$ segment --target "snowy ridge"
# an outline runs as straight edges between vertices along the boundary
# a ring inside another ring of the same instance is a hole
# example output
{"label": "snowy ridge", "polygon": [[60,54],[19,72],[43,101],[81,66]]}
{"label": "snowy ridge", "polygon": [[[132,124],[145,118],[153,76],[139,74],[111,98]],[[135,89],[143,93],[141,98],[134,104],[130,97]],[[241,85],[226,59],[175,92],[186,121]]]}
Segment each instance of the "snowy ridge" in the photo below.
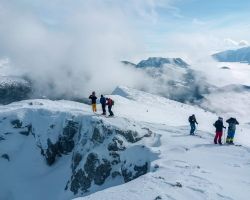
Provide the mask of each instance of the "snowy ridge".
{"label": "snowy ridge", "polygon": [[[115,118],[107,118],[92,113],[89,105],[67,101],[32,100],[15,103],[5,106],[0,106],[0,177],[0,199],[24,199],[28,200],[39,199],[68,200],[79,196],[78,200],[125,200],[129,199],[138,200],[154,200],[165,199],[188,200],[213,199],[248,200],[250,183],[248,179],[250,175],[250,146],[243,140],[250,129],[249,123],[245,124],[243,131],[238,127],[235,142],[245,146],[218,146],[213,144],[214,128],[212,124],[217,119],[216,115],[200,108],[184,104],[161,97],[126,87],[118,87],[110,96],[115,102],[114,110]],[[188,115],[195,113],[200,126],[195,136],[189,136]]]}
{"label": "snowy ridge", "polygon": [[[97,115],[93,115],[87,105],[65,101],[34,100],[15,103],[1,107],[0,118],[0,128],[1,126],[0,141],[0,167],[1,177],[0,184],[5,186],[0,188],[0,199],[59,199],[70,199],[74,196],[84,196],[111,186],[122,184],[132,180],[148,172],[152,160],[156,159],[157,154],[150,151],[146,145],[149,138],[157,137],[157,135],[143,125],[132,120],[121,118],[107,118]],[[55,187],[51,187],[51,180]],[[49,193],[45,195],[49,187]]]}

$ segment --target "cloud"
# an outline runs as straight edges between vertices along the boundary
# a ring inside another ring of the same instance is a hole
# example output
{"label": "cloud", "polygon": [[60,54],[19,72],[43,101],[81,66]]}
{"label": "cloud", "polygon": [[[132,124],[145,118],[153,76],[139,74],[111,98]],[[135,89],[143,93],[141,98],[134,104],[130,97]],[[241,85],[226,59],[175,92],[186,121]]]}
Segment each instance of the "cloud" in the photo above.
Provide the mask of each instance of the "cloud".
{"label": "cloud", "polygon": [[226,38],[225,40],[224,38],[224,42],[227,47],[242,47],[250,45],[249,44],[249,42],[245,40],[240,40],[239,42],[234,40],[230,38]]}
{"label": "cloud", "polygon": [[28,76],[34,82],[37,92],[49,96],[70,95],[74,94],[80,96],[87,95],[90,91],[95,90],[98,92],[110,93],[117,85],[126,85],[136,87],[144,84],[148,79],[146,75],[131,68],[122,66],[119,61],[123,59],[134,55],[138,52],[143,51],[144,47],[143,43],[137,31],[135,21],[149,21],[153,18],[157,17],[157,7],[161,6],[162,1],[146,0],[112,1],[108,0],[104,1],[97,0],[73,1],[60,0],[50,1],[27,0],[21,2],[17,0],[10,1],[2,0],[0,3],[0,56],[9,57],[13,71],[19,71],[24,75]]}

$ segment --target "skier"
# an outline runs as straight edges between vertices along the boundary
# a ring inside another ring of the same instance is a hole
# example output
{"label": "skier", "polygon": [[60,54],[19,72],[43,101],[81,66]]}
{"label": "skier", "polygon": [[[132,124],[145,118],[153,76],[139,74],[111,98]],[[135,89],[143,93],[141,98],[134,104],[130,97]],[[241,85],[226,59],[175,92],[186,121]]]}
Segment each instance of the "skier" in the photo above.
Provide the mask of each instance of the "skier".
{"label": "skier", "polygon": [[93,112],[97,112],[96,103],[97,98],[95,94],[95,92],[91,92],[93,93],[89,96],[89,99],[91,99],[92,108]]}
{"label": "skier", "polygon": [[229,124],[228,129],[228,134],[226,139],[226,143],[229,144],[234,144],[233,141],[236,129],[236,125],[239,125],[239,122],[235,119],[237,118],[231,118],[233,117],[229,118],[229,119],[225,121]]}
{"label": "skier", "polygon": [[102,115],[106,115],[106,100],[104,96],[102,95],[101,94],[100,102],[102,106],[102,111],[103,111]]}
{"label": "skier", "polygon": [[220,143],[218,144],[222,145],[221,139],[223,134],[223,128],[227,128],[223,125],[223,119],[224,118],[220,117],[218,119],[214,124],[214,125],[216,129],[216,134],[214,138],[214,144]]}
{"label": "skier", "polygon": [[110,115],[108,116],[114,116],[114,115],[111,109],[112,109],[113,104],[114,106],[114,101],[110,98],[106,98],[107,103],[105,104],[108,105],[108,110]]}
{"label": "skier", "polygon": [[191,129],[190,131],[190,135],[194,135],[194,133],[196,129],[196,123],[198,126],[198,123],[194,114],[189,117],[189,121]]}

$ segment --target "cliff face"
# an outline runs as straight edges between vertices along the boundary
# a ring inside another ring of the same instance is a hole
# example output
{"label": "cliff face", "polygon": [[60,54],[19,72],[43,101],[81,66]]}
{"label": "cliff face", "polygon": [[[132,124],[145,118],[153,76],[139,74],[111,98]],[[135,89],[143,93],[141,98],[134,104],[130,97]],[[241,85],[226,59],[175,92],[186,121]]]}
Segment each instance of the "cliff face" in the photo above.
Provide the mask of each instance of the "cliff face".
{"label": "cliff face", "polygon": [[[41,100],[37,101],[26,101],[17,104],[16,108],[2,112],[0,116],[1,142],[0,140],[1,156],[0,163],[4,163],[1,173],[15,171],[16,176],[7,179],[8,190],[12,190],[13,180],[16,183],[21,177],[32,176],[37,176],[36,184],[45,187],[40,179],[40,168],[45,176],[41,179],[49,179],[45,181],[47,185],[53,177],[53,171],[57,170],[60,165],[62,172],[57,179],[52,181],[57,184],[57,194],[62,193],[66,193],[65,197],[82,196],[112,186],[128,182],[148,172],[150,168],[150,163],[153,157],[153,153],[145,146],[143,141],[152,139],[155,134],[151,130],[136,122],[123,118],[108,118],[72,110],[71,108],[62,109],[59,103],[48,101]],[[18,173],[19,167],[27,169],[26,174]],[[32,188],[33,186],[28,182],[20,183]],[[12,192],[3,189],[0,189],[2,194]],[[29,189],[32,194],[36,196],[35,190]],[[38,166],[34,167],[34,161]]]}

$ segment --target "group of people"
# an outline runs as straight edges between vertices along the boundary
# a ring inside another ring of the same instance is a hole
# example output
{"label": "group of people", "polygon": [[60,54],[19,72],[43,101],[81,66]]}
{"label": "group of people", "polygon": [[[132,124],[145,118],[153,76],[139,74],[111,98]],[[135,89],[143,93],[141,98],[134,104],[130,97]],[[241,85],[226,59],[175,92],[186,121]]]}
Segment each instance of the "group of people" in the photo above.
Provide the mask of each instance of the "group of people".
{"label": "group of people", "polygon": [[[103,94],[102,96],[101,94],[100,103],[102,107],[102,115],[105,115],[106,117],[106,106],[108,106],[109,117],[110,116],[114,116],[114,114],[112,110],[112,106],[114,105],[114,101],[110,98],[105,98]],[[95,92],[91,92],[93,93],[89,96],[89,99],[91,99],[92,108],[93,112],[97,112],[97,101],[98,97],[97,99]]]}
{"label": "group of people", "polygon": [[[237,119],[232,117],[225,121],[228,123],[228,129],[226,141],[227,144],[234,144],[234,138],[236,129],[236,125],[239,125],[239,122],[236,120]],[[221,117],[219,117],[217,121],[213,124],[216,129],[216,133],[214,139],[214,144],[218,144],[222,145],[222,141],[223,129],[226,129],[225,125],[224,127],[223,118]],[[193,115],[189,117],[189,121],[191,129],[190,131],[190,135],[194,135],[196,129],[196,125],[198,125],[198,123],[194,114]]]}

